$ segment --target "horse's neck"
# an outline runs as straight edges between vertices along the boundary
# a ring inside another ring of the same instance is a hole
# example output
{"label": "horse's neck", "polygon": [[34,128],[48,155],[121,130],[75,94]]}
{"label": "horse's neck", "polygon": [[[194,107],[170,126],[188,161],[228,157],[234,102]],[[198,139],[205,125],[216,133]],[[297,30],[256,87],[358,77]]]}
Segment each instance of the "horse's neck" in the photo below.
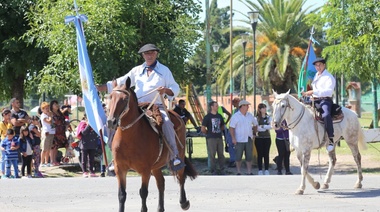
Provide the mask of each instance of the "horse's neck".
{"label": "horse's neck", "polygon": [[305,105],[304,105],[296,99],[291,97],[289,97],[289,103],[290,107],[289,111],[290,111],[285,118],[287,122],[288,125],[292,125],[289,127],[294,127],[295,130],[300,129],[304,129],[301,126],[305,124],[305,122],[309,122],[313,121],[313,118],[311,113],[309,109],[307,109]]}
{"label": "horse's neck", "polygon": [[[137,102],[129,102],[129,110],[127,114],[125,115],[121,121],[123,125],[127,125],[132,123],[136,121],[142,113],[138,106]],[[141,117],[134,125],[141,123],[141,119],[142,121]]]}

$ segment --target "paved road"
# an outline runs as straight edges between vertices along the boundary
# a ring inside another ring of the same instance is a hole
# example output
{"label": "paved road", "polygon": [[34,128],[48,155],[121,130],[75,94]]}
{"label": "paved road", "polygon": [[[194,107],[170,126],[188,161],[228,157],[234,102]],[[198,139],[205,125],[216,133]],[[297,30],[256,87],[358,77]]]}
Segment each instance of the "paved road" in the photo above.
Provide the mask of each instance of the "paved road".
{"label": "paved road", "polygon": [[[380,211],[380,180],[378,175],[364,176],[363,189],[358,190],[352,189],[356,180],[356,175],[335,175],[329,190],[314,190],[308,183],[304,195],[293,195],[300,182],[300,175],[286,176],[271,176],[201,176],[194,181],[188,181],[186,185],[188,198],[191,204],[189,211],[203,212],[218,211],[228,212],[235,211]],[[111,177],[86,179],[78,178],[71,178],[19,179],[15,180],[10,179],[0,180],[0,211],[10,211],[15,212],[24,211],[117,211],[118,207],[116,178]],[[178,201],[179,189],[172,176],[166,176],[165,210],[171,212],[181,211]],[[140,198],[138,192],[140,185],[140,177],[128,177],[128,191],[126,211],[140,211]],[[152,211],[156,211],[157,203],[157,190],[152,176],[149,189],[148,208]],[[319,176],[314,175],[317,180]]]}

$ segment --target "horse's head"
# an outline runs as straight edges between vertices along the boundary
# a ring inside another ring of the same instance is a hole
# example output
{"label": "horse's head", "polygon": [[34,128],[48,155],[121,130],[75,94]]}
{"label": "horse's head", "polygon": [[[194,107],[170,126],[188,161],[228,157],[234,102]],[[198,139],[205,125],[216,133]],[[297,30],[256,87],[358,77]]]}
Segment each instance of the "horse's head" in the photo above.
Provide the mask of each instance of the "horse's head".
{"label": "horse's head", "polygon": [[107,121],[107,124],[110,129],[116,129],[119,124],[120,124],[120,120],[124,115],[128,113],[129,109],[130,98],[134,98],[130,96],[132,95],[131,94],[130,85],[131,81],[129,77],[128,77],[124,85],[120,86],[118,86],[116,80],[113,81],[113,87],[114,87],[109,97],[110,98],[108,108],[109,106],[109,113]]}
{"label": "horse's head", "polygon": [[287,93],[279,94],[278,94],[274,91],[273,90],[274,96],[274,101],[272,105],[273,111],[272,116],[273,114],[272,120],[274,127],[277,128],[281,127],[281,124],[282,122],[285,118],[288,112],[288,110],[286,109],[290,108],[289,100],[290,94],[290,89]]}

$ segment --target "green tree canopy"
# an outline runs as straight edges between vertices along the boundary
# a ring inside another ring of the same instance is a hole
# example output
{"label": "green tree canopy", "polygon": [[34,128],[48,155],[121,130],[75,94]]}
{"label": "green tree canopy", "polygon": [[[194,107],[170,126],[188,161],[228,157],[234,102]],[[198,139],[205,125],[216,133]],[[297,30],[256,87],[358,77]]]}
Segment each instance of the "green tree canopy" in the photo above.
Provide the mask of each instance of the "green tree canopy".
{"label": "green tree canopy", "polygon": [[0,100],[8,100],[13,97],[16,97],[23,101],[23,97],[25,93],[25,83],[29,83],[35,80],[34,78],[38,73],[40,69],[44,66],[48,53],[47,49],[42,46],[37,47],[33,41],[21,39],[22,35],[30,29],[27,20],[25,19],[25,15],[29,10],[30,6],[33,5],[33,1],[21,0],[2,0],[0,4],[0,74],[1,78],[0,82],[1,90]]}
{"label": "green tree canopy", "polygon": [[[178,81],[183,80],[184,61],[192,52],[194,47],[192,45],[198,38],[199,25],[197,21],[200,6],[191,0],[183,0],[179,1],[167,0],[160,1],[138,0],[132,2],[119,0],[90,0],[86,1],[76,1],[80,9],[79,13],[87,15],[90,20],[83,25],[96,83],[102,83],[125,74],[134,66],[144,61],[137,53],[138,49],[145,43],[154,43],[161,49],[159,60],[170,68]],[[32,8],[28,18],[31,28],[24,38],[36,42],[38,46],[49,49],[49,56],[46,66],[37,74],[39,90],[58,94],[62,94],[70,91],[77,94],[80,90],[79,75],[77,61],[75,26],[64,24],[64,17],[68,15],[74,15],[72,0],[58,1],[38,0]]]}
{"label": "green tree canopy", "polygon": [[351,0],[329,0],[323,8],[321,16],[322,20],[326,23],[326,37],[331,44],[337,41],[338,45],[332,45],[323,49],[323,55],[329,59],[327,61],[329,70],[335,73],[344,74],[345,77],[359,77],[363,82],[374,77],[379,79],[380,45],[380,28],[379,13],[380,1],[366,0],[359,1]]}

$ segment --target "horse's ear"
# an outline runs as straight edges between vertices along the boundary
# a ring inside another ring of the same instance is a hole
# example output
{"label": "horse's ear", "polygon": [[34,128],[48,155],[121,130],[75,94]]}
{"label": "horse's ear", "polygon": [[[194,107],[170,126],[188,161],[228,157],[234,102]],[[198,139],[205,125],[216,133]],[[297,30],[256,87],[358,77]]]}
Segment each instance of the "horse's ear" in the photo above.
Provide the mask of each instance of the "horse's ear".
{"label": "horse's ear", "polygon": [[277,92],[272,89],[272,91],[274,95],[275,99],[278,94],[277,93]]}
{"label": "horse's ear", "polygon": [[127,77],[126,81],[125,82],[126,89],[129,89],[131,84],[131,81],[130,77]]}
{"label": "horse's ear", "polygon": [[290,89],[285,93],[288,94],[290,93]]}
{"label": "horse's ear", "polygon": [[117,80],[113,79],[112,83],[113,87],[113,88],[117,87]]}

